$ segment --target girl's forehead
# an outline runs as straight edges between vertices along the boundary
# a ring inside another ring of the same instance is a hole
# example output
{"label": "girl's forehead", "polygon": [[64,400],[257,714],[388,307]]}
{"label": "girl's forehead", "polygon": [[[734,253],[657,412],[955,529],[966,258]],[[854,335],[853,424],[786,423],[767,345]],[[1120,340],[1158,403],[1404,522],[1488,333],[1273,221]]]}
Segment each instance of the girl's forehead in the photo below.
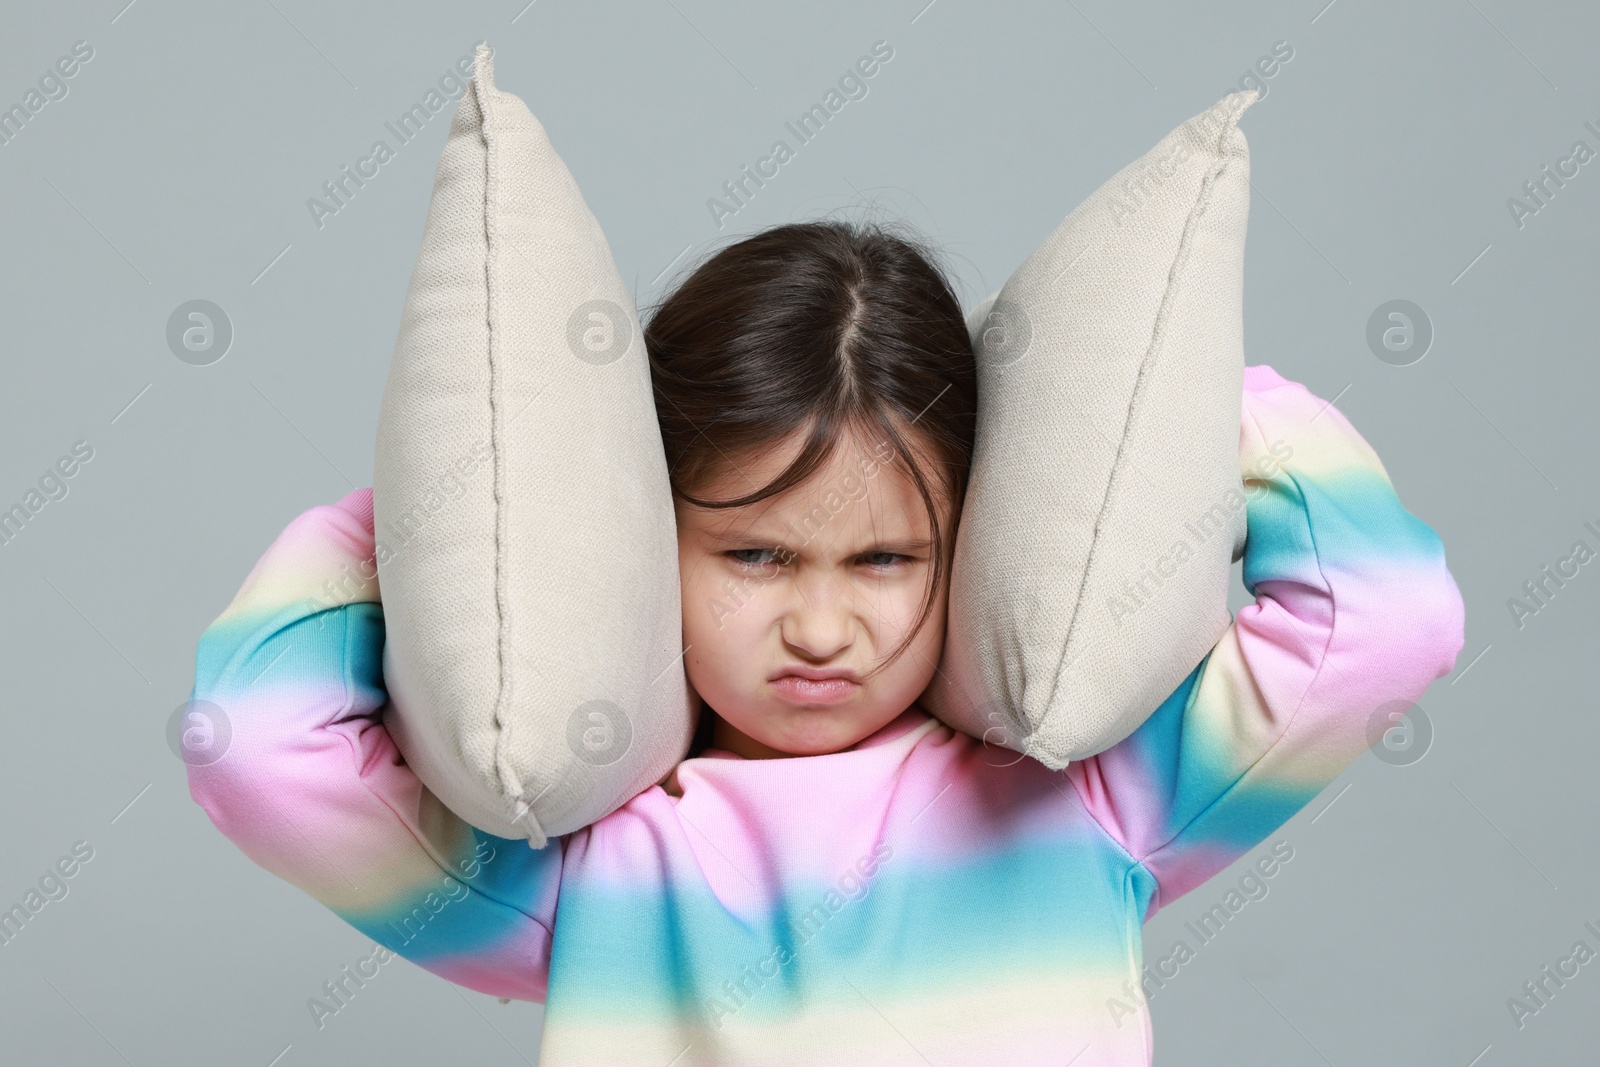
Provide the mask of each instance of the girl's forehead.
{"label": "girl's forehead", "polygon": [[[717,450],[719,460],[709,472],[707,482],[696,495],[707,496],[707,490],[715,490],[715,496],[741,495],[772,481],[800,456],[809,440],[813,428],[809,423],[767,443],[734,451]],[[859,429],[839,435],[833,442],[831,450],[807,479],[811,482],[838,480],[853,470],[860,470],[880,461],[891,461],[896,458],[894,445],[880,439],[867,439]]]}
{"label": "girl's forehead", "polygon": [[[898,445],[880,432],[854,424],[836,439],[830,452],[796,489],[823,493],[830,487],[860,492],[857,483],[877,480],[886,473],[889,481],[903,481],[912,488],[907,457],[902,454]],[[732,454],[723,452],[702,486],[693,491],[696,496],[726,499],[744,495],[772,482],[800,456],[814,427],[807,424],[766,445]],[[897,430],[904,444],[916,451],[925,479],[932,469],[929,443],[919,438],[913,428],[902,427]]]}
{"label": "girl's forehead", "polygon": [[[804,480],[781,493],[750,504],[729,508],[701,508],[678,498],[675,509],[680,533],[696,533],[710,544],[739,540],[798,546],[844,555],[893,541],[912,551],[927,543],[932,533],[932,521],[911,473],[912,462],[933,496],[942,528],[949,529],[953,518],[942,466],[933,445],[911,426],[896,426],[899,444],[872,427],[853,424]],[[806,425],[767,446],[723,455],[721,464],[688,492],[703,499],[728,500],[751,494],[775,481],[800,455],[812,429]]]}

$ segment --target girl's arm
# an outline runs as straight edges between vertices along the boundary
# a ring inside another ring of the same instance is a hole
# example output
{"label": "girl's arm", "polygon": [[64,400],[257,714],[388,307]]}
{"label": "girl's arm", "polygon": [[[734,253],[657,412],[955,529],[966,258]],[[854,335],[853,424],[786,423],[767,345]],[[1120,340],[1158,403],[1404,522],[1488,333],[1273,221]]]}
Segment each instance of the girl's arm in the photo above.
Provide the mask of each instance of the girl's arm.
{"label": "girl's arm", "polygon": [[1070,765],[1065,772],[1098,822],[1153,879],[1145,919],[1232,863],[1310,801],[1368,747],[1373,715],[1419,698],[1433,680],[1451,671],[1463,641],[1463,603],[1436,533],[1401,505],[1379,457],[1339,411],[1263,364],[1245,369],[1240,455],[1246,483],[1247,530],[1242,579],[1257,602],[1241,609],[1220,641],[1178,689],[1128,738],[1098,755]]}
{"label": "girl's arm", "polygon": [[257,863],[315,897],[362,933],[444,978],[491,995],[543,1002],[564,837],[541,849],[478,832],[444,808],[405,765],[381,719],[387,700],[382,673],[384,625],[375,568],[371,489],[362,489],[329,506],[315,507],[294,519],[255,565],[227,610],[206,629],[198,643],[192,719],[213,747],[186,755],[190,792],[219,829]]}

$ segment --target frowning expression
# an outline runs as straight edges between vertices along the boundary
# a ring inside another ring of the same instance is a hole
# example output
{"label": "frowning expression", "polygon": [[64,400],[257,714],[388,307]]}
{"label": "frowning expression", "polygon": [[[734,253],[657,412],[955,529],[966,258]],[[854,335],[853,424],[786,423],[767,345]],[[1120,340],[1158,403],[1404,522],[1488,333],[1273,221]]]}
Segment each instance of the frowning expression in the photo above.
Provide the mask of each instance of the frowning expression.
{"label": "frowning expression", "polygon": [[[882,727],[913,703],[932,679],[944,638],[946,594],[943,581],[931,613],[900,656],[871,678],[865,676],[907,640],[923,606],[932,574],[931,523],[902,457],[887,444],[851,436],[806,481],[779,495],[743,507],[706,510],[679,500],[676,506],[687,675],[694,690],[717,716],[712,744],[752,759],[841,751]],[[750,493],[781,473],[805,443],[799,430],[774,449],[739,459],[692,493],[704,499],[729,499]],[[935,496],[947,545],[953,538],[950,503],[940,488]],[[923,472],[938,470],[919,452]]]}

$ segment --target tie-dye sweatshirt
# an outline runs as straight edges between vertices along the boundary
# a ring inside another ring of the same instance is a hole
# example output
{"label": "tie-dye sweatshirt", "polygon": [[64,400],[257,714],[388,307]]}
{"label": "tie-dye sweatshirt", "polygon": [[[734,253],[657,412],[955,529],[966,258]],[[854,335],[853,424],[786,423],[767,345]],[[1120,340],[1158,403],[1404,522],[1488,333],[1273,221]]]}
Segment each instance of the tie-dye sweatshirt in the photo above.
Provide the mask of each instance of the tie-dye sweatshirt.
{"label": "tie-dye sweatshirt", "polygon": [[1148,1013],[1140,1003],[1143,922],[1238,859],[1317,795],[1370,744],[1372,723],[1452,669],[1463,640],[1463,604],[1437,535],[1401,505],[1380,459],[1340,412],[1264,364],[1246,369],[1240,451],[1248,529],[1242,576],[1252,596],[1212,651],[1135,732],[1109,750],[1059,771],[951,730],[914,706],[869,738],[835,754],[756,761],[715,749],[678,765],[679,797],[654,785],[599,822],[535,849],[473,830],[441,805],[404,764],[383,724],[383,618],[376,581],[358,581],[374,547],[369,489],[299,515],[264,553],[225,612],[200,637],[193,700],[213,703],[232,729],[223,755],[191,762],[190,790],[217,826],[257,863],[314,896],[368,937],[446,979],[492,995],[545,1002],[543,1067],[741,1065],[1148,1065],[1153,1053]]}

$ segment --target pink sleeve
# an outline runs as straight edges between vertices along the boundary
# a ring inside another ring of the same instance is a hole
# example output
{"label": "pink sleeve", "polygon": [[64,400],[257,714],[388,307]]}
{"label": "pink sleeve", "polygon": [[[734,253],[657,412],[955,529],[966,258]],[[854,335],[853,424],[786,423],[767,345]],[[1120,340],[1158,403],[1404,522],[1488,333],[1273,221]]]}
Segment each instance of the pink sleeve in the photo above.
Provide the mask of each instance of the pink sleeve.
{"label": "pink sleeve", "polygon": [[1176,691],[1128,739],[1065,770],[1094,818],[1155,880],[1145,918],[1199,885],[1268,836],[1340,774],[1390,721],[1385,713],[1415,702],[1434,680],[1450,672],[1463,642],[1464,607],[1437,534],[1403,507],[1377,454],[1338,410],[1264,364],[1246,369],[1240,447],[1248,525],[1242,578],[1256,602],[1241,609],[1217,645]]}
{"label": "pink sleeve", "polygon": [[376,577],[371,491],[364,489],[296,517],[260,558],[225,612],[208,627],[198,642],[186,756],[191,794],[221,831],[256,863],[308,893],[379,944],[454,982],[492,995],[538,1001],[545,999],[552,923],[566,839],[557,838],[542,850],[477,831],[445,809],[405,765],[383,723],[387,700],[381,668],[385,628]]}

